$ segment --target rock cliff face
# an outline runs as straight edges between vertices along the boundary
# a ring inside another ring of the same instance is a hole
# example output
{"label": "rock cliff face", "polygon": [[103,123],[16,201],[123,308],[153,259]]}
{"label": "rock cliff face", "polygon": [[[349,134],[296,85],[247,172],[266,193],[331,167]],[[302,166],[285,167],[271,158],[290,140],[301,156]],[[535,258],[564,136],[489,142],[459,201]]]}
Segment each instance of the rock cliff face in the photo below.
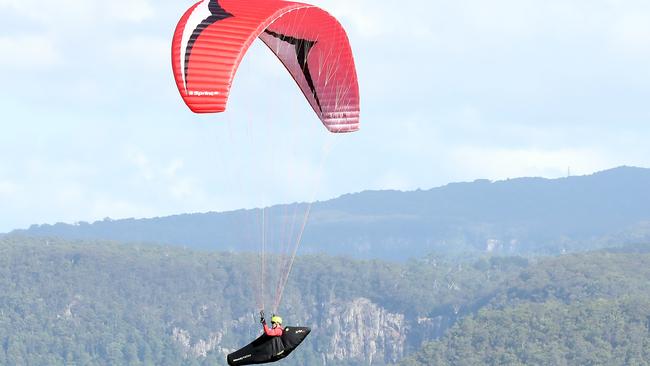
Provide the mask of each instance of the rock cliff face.
{"label": "rock cliff face", "polygon": [[403,314],[392,313],[364,298],[359,298],[350,302],[334,303],[328,305],[325,312],[327,316],[321,327],[324,333],[330,335],[327,349],[322,350],[325,362],[354,359],[367,364],[394,362],[403,357],[407,335],[407,325]]}
{"label": "rock cliff face", "polygon": [[185,357],[192,357],[197,358],[202,357],[206,357],[209,352],[217,348],[221,342],[223,335],[220,333],[211,334],[208,340],[200,339],[193,343],[189,331],[178,328],[174,328],[172,331],[172,337],[181,347],[184,353]]}
{"label": "rock cliff face", "polygon": [[[409,350],[417,349],[422,341],[440,337],[454,322],[452,317],[438,316],[434,318],[423,318],[409,319],[403,314],[391,312],[368,299],[362,297],[345,301],[336,299],[312,308],[319,310],[307,315],[308,324],[312,329],[311,339],[306,343],[305,347],[314,347],[317,352],[322,355],[322,365],[348,364],[352,362],[361,365],[382,365],[396,362],[408,355]],[[174,340],[183,350],[187,358],[203,358],[210,352],[217,351],[225,356],[236,349],[228,343],[222,330],[216,331],[206,339],[194,337],[186,330],[179,328],[174,328],[171,333]],[[250,316],[245,315],[233,321],[227,329],[237,329],[252,333],[251,337],[259,336],[259,329]]]}

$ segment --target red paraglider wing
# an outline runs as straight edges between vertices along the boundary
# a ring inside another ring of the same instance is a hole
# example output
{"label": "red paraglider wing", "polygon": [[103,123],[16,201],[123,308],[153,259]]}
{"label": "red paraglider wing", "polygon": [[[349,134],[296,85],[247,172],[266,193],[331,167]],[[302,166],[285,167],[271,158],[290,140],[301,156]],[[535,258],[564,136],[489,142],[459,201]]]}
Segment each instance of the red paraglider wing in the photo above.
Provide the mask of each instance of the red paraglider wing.
{"label": "red paraglider wing", "polygon": [[179,91],[185,102],[192,111],[199,113],[221,112],[225,110],[233,79],[241,60],[253,41],[258,37],[278,56],[298,85],[315,112],[330,132],[351,132],[359,129],[359,89],[352,51],[345,31],[336,19],[322,9],[306,4],[276,0],[203,0],[191,7],[180,19],[174,35],[172,47],[172,62],[174,74]]}

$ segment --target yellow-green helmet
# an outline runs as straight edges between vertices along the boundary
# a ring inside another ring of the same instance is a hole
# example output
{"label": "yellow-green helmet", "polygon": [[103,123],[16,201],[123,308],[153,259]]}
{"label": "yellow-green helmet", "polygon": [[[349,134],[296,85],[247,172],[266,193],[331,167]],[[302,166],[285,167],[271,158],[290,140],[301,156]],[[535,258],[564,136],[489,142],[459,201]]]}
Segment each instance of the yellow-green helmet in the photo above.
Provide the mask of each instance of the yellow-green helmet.
{"label": "yellow-green helmet", "polygon": [[282,318],[280,316],[274,315],[273,317],[272,315],[271,322],[273,323],[282,324]]}

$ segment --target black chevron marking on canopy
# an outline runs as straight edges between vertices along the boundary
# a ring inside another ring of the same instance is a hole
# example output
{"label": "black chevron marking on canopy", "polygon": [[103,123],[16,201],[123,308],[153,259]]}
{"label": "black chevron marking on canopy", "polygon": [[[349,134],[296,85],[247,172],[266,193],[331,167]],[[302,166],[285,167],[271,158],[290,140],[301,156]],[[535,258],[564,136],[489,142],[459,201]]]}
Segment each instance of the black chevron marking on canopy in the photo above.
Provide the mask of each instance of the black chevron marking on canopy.
{"label": "black chevron marking on canopy", "polygon": [[189,67],[189,59],[196,41],[201,33],[209,26],[221,20],[235,16],[233,14],[229,13],[222,8],[217,0],[210,0],[208,4],[208,8],[211,13],[211,15],[204,19],[194,30],[188,42],[188,45],[185,54],[185,67],[184,71],[185,77],[185,87],[187,88],[188,73]]}
{"label": "black chevron marking on canopy", "polygon": [[317,41],[306,40],[297,38],[274,32],[267,29],[264,32],[280,40],[288,43],[294,45],[296,53],[297,60],[314,98],[321,112],[323,112],[315,86],[309,69],[308,60],[308,55],[312,48],[317,42]]}

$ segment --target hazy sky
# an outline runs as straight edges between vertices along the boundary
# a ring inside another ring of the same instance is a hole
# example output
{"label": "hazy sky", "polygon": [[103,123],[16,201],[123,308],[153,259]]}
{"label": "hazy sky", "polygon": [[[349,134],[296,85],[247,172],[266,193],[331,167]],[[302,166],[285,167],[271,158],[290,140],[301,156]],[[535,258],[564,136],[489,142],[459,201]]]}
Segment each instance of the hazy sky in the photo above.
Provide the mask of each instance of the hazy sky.
{"label": "hazy sky", "polygon": [[145,217],[191,212],[217,211],[334,196],[369,189],[402,189],[429,188],[455,181],[530,176],[559,177],[568,173],[586,174],[620,165],[650,166],[650,2],[646,0],[405,0],[400,2],[368,0],[319,0],[314,2],[337,16],[349,33],[357,63],[362,99],[362,130],[342,137],[328,135],[281,64],[258,42],[245,58],[235,80],[227,112],[219,115],[195,115],[186,108],[176,90],[170,66],[170,41],[177,21],[193,1],[99,0],[0,0],[0,66],[3,72],[0,96],[0,232],[40,223],[91,221],[104,218]]}

